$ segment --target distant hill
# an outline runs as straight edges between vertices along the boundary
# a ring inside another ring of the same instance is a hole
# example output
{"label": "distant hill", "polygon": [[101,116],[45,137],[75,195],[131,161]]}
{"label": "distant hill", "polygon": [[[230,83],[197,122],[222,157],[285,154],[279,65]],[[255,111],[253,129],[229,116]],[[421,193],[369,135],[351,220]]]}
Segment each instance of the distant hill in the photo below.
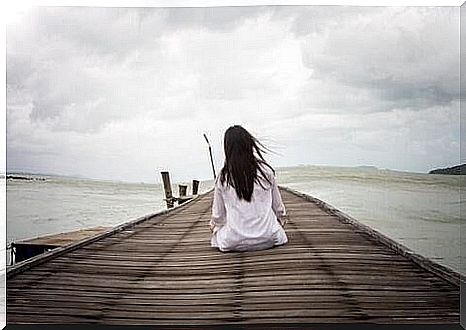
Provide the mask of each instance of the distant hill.
{"label": "distant hill", "polygon": [[466,175],[466,164],[462,164],[452,167],[439,169],[435,169],[430,171],[429,174],[438,174],[457,175]]}

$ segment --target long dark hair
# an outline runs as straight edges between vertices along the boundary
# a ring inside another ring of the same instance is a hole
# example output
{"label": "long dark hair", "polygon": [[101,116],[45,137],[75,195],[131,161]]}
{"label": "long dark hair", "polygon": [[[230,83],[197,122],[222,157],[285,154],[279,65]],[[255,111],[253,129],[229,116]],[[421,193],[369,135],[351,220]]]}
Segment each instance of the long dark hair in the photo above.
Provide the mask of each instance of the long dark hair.
{"label": "long dark hair", "polygon": [[265,160],[262,154],[269,149],[262,144],[245,129],[237,124],[227,129],[224,136],[224,142],[225,162],[220,174],[220,181],[223,185],[226,180],[226,183],[234,188],[240,200],[243,199],[250,202],[252,197],[255,182],[257,182],[265,189],[257,173],[271,185],[271,181],[264,172],[263,166],[269,167],[275,176],[275,171]]}

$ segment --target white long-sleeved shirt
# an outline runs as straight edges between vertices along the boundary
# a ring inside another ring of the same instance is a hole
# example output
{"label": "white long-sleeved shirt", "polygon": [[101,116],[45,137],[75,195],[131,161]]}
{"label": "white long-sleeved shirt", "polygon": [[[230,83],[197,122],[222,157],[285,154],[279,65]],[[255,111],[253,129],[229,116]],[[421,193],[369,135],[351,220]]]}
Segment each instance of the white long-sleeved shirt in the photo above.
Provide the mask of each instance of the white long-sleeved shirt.
{"label": "white long-sleeved shirt", "polygon": [[[237,251],[260,250],[287,243],[288,241],[286,234],[280,222],[284,220],[286,212],[273,172],[268,167],[262,167],[272,184],[270,185],[266,180],[261,179],[262,187],[259,183],[255,182],[251,202],[239,199],[234,188],[230,186],[226,186],[226,182],[222,185],[218,177],[215,183],[211,222],[210,223],[213,228],[213,232],[211,240],[211,246],[219,248],[222,251]],[[260,171],[258,175],[260,179]]]}

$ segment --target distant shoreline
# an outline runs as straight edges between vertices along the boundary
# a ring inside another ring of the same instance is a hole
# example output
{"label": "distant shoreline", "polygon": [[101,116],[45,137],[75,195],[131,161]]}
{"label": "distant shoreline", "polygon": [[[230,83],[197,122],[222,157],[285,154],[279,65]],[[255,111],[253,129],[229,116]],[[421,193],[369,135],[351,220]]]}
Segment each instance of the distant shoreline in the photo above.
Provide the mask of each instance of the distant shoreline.
{"label": "distant shoreline", "polygon": [[429,174],[456,175],[466,175],[466,164],[463,164],[455,166],[446,168],[436,169],[430,171]]}

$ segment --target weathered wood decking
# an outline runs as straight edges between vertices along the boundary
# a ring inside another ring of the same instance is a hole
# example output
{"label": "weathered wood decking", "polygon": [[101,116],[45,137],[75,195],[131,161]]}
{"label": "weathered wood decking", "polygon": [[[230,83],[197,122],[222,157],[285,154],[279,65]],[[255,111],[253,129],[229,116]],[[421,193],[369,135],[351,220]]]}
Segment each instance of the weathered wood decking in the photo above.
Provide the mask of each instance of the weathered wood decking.
{"label": "weathered wood decking", "polygon": [[[73,243],[78,242],[109,230],[111,228],[103,227],[96,227],[94,228],[90,228],[78,230],[76,231],[50,235],[14,242],[11,243],[11,247],[14,248],[14,261],[19,262],[30,258],[39,254],[41,254],[48,250],[69,245]],[[13,257],[10,257],[11,261],[13,261]]]}
{"label": "weathered wood decking", "polygon": [[365,229],[343,221],[338,213],[296,194],[282,190],[282,195],[290,218],[286,228],[290,243],[270,250],[242,253],[222,253],[209,246],[210,235],[208,224],[211,209],[212,193],[207,193],[171,211],[136,221],[130,226],[123,226],[80,244],[74,244],[73,249],[62,248],[14,267],[7,274],[7,323],[92,323],[115,324],[162,324],[275,323],[385,323],[459,323],[459,287],[454,273],[443,276],[441,271],[435,274],[422,267],[407,254],[403,255],[395,251],[397,244],[390,248]]}
{"label": "weathered wood decking", "polygon": [[73,243],[104,232],[112,228],[104,227],[93,227],[95,228],[90,228],[73,231],[64,233],[48,235],[30,239],[15,242],[16,245],[23,244],[35,245],[52,246],[57,247],[61,246],[65,246]]}

